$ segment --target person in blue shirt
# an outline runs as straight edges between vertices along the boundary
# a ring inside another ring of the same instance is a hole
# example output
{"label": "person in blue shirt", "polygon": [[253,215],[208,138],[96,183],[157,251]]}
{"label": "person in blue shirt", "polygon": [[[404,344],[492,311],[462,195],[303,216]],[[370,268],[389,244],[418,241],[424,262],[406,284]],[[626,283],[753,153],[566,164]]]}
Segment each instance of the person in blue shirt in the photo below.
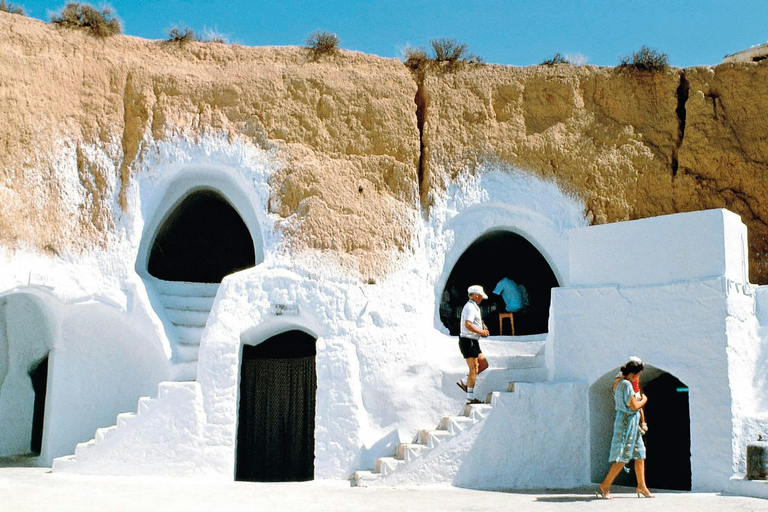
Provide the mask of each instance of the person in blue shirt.
{"label": "person in blue shirt", "polygon": [[495,294],[501,296],[504,301],[506,312],[513,313],[522,311],[528,304],[527,293],[524,288],[511,279],[505,277],[498,282],[493,292]]}

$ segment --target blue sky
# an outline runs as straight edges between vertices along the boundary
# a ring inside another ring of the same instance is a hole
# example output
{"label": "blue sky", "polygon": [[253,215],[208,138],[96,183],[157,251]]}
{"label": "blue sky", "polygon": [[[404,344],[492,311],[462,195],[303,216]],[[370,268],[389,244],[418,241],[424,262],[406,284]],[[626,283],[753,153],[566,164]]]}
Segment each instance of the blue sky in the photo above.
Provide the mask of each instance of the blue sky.
{"label": "blue sky", "polygon": [[[479,0],[339,1],[263,0],[218,2],[209,0],[114,0],[109,4],[123,23],[124,33],[150,39],[165,39],[169,28],[176,26],[192,28],[198,35],[212,29],[234,43],[250,46],[283,45],[302,45],[311,32],[318,29],[336,33],[341,40],[341,47],[387,57],[399,57],[406,46],[428,46],[430,40],[444,37],[453,38],[468,45],[470,51],[493,63],[523,66],[537,64],[558,52],[565,55],[582,56],[590,65],[615,66],[621,56],[628,55],[645,45],[668,54],[671,65],[682,67],[718,64],[726,54],[768,41],[768,0],[583,0]],[[20,0],[11,2],[24,8],[30,16],[48,21],[50,13],[60,11],[65,3],[42,0]]]}

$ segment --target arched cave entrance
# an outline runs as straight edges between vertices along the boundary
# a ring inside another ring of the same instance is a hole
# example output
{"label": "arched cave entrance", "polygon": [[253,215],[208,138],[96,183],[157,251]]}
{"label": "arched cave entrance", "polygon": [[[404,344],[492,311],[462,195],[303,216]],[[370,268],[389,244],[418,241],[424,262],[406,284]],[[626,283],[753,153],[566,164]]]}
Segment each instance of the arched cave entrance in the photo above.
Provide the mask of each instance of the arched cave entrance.
{"label": "arched cave entrance", "polygon": [[49,358],[47,354],[43,359],[33,364],[28,373],[31,380],[34,394],[34,400],[32,424],[30,447],[30,451],[36,455],[40,454],[42,445],[47,384],[48,368]]}
{"label": "arched cave entrance", "polygon": [[236,460],[236,480],[253,481],[305,481],[314,479],[316,374],[316,349],[314,337],[302,331],[292,330],[277,335],[255,346],[244,345],[242,353]]}
{"label": "arched cave entrance", "polygon": [[[649,399],[645,409],[645,416],[649,429],[644,439],[647,451],[646,468],[646,478],[648,487],[658,489],[691,490],[689,393],[687,386],[671,374],[646,365],[639,384]],[[593,482],[601,482],[609,468],[608,458],[615,414],[613,398],[611,388],[618,368],[597,380],[590,388],[591,477]],[[626,465],[632,469],[629,473],[621,472],[615,481],[616,485],[635,486],[636,482],[632,462]]]}
{"label": "arched cave entrance", "polygon": [[39,299],[30,294],[14,293],[0,299],[0,394],[3,398],[0,402],[0,457],[37,457],[44,451],[43,437],[51,437],[53,433],[44,431],[46,397],[48,393],[48,378],[49,356],[53,347],[50,312]]}
{"label": "arched cave entrance", "polygon": [[253,238],[238,212],[218,193],[208,188],[193,192],[183,199],[163,223],[152,242],[147,269],[150,275],[162,280],[209,283],[219,283],[225,276],[242,269],[253,267],[256,263]]}
{"label": "arched cave entrance", "polygon": [[500,295],[492,293],[501,279],[509,278],[526,289],[529,304],[523,311],[514,313],[515,335],[521,335],[543,333],[547,332],[551,290],[559,285],[553,271],[545,258],[525,237],[509,231],[497,230],[483,235],[467,248],[453,268],[443,290],[439,311],[442,324],[454,335],[458,334],[461,311],[468,299],[466,290],[470,285],[481,284],[490,298],[481,304],[482,315],[491,335],[500,335],[498,314],[505,311],[505,304]]}

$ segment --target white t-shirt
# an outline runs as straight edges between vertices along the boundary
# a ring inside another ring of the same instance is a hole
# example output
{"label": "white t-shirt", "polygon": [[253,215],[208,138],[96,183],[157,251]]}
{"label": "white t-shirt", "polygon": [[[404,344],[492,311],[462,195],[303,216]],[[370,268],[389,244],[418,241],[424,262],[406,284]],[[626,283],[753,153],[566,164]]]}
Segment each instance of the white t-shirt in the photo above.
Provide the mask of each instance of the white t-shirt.
{"label": "white t-shirt", "polygon": [[482,330],[483,324],[480,307],[472,300],[470,299],[463,308],[460,321],[460,336],[463,337],[473,339],[481,339],[480,335],[467,329],[465,324],[467,320],[475,327],[479,330]]}

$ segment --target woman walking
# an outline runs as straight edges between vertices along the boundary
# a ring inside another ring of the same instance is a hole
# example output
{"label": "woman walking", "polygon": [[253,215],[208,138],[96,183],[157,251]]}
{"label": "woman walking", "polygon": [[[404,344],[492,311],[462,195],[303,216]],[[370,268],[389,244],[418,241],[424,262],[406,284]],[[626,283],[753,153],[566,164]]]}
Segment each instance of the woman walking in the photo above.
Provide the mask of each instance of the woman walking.
{"label": "woman walking", "polygon": [[626,363],[621,369],[622,378],[614,385],[614,399],[616,412],[609,459],[612,464],[607,475],[596,491],[597,498],[611,499],[610,488],[614,480],[627,462],[633,459],[637,481],[637,486],[636,490],[638,497],[655,498],[648,489],[645,480],[645,465],[646,451],[640,429],[640,415],[639,410],[647,403],[647,396],[643,394],[638,398],[633,391],[632,381],[638,378],[644,367],[641,361],[634,359]]}

